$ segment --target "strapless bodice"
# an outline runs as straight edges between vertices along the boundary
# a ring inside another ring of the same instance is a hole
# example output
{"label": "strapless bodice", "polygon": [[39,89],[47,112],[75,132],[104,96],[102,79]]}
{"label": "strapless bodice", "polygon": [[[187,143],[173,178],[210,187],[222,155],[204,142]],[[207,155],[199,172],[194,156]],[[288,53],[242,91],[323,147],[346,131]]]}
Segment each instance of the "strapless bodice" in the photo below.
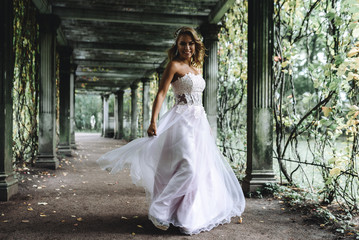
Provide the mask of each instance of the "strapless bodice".
{"label": "strapless bodice", "polygon": [[182,77],[179,77],[176,81],[172,82],[172,87],[175,95],[176,101],[176,105],[202,105],[202,93],[205,88],[205,81],[200,74],[197,75],[189,72]]}

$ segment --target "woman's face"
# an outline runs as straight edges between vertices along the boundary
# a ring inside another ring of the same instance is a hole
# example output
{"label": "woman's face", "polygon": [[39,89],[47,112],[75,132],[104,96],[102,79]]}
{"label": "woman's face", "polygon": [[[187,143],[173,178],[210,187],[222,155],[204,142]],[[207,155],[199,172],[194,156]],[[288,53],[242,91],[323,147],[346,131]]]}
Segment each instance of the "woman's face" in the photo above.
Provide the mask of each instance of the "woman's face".
{"label": "woman's face", "polygon": [[191,58],[195,52],[195,43],[191,36],[187,34],[183,34],[179,36],[177,43],[177,45],[179,56],[182,59],[191,59]]}

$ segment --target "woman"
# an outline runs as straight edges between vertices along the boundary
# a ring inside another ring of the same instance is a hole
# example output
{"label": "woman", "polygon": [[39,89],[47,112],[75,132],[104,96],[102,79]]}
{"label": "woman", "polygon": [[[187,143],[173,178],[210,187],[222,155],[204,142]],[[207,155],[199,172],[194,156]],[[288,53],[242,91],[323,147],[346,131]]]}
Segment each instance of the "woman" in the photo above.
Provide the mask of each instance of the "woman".
{"label": "woman", "polygon": [[[179,227],[183,233],[191,235],[204,231],[208,231],[217,226],[231,221],[231,217],[241,215],[244,209],[245,201],[240,185],[232,170],[217,148],[202,103],[202,93],[205,87],[205,82],[199,71],[204,57],[204,46],[194,29],[187,27],[182,27],[175,32],[175,44],[168,50],[169,62],[163,74],[157,95],[153,103],[151,123],[147,131],[148,137],[137,139],[120,148],[105,154],[98,161],[101,167],[115,173],[126,167],[130,168],[131,177],[134,183],[145,188],[150,203],[149,212],[149,218],[158,229],[167,230],[170,224]],[[157,117],[166,94],[170,85],[172,85],[176,100],[175,106],[160,119],[157,129]]]}

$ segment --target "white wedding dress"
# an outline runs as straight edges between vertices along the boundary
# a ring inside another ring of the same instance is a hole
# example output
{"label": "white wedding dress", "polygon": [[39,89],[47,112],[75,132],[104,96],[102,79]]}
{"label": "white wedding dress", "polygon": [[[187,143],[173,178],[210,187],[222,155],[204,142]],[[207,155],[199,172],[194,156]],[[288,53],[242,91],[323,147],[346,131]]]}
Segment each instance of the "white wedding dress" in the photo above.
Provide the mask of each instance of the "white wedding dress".
{"label": "white wedding dress", "polygon": [[116,173],[125,168],[129,168],[132,179],[136,185],[144,187],[150,202],[149,213],[149,219],[180,227],[185,234],[196,234],[202,231],[208,231],[220,224],[229,223],[234,216],[241,216],[245,206],[245,199],[240,185],[233,171],[216,146],[202,103],[202,93],[205,87],[205,81],[201,76],[190,73],[173,81],[172,85],[176,98],[176,102],[173,108],[164,115],[159,122],[156,136],[137,139],[120,148],[116,149],[105,154],[97,161],[102,168]]}

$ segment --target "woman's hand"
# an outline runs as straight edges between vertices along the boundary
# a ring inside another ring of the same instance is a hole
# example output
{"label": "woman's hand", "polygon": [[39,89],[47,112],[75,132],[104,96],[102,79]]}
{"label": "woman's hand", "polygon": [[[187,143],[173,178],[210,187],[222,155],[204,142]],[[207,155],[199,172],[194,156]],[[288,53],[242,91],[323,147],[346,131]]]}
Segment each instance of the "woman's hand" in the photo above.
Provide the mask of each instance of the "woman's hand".
{"label": "woman's hand", "polygon": [[151,123],[147,131],[149,137],[153,136],[157,136],[157,128],[156,123]]}

